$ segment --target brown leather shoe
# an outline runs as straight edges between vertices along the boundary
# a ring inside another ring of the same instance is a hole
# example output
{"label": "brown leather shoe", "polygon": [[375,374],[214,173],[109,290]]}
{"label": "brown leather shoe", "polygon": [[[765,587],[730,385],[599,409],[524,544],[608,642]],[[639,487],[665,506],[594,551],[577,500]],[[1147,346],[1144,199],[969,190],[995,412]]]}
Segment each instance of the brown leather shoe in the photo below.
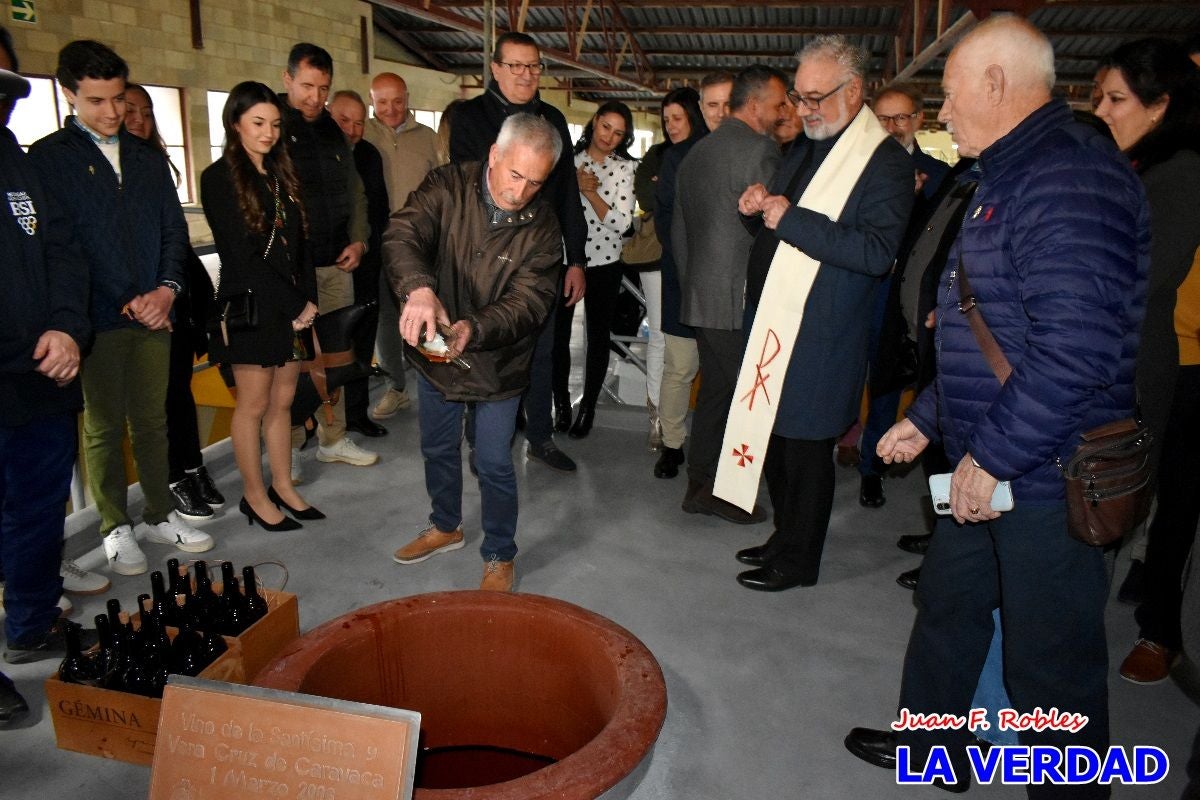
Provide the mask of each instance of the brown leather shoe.
{"label": "brown leather shoe", "polygon": [[479,589],[484,590],[507,592],[512,592],[515,576],[514,561],[501,561],[493,557],[484,563],[482,580]]}
{"label": "brown leather shoe", "polygon": [[1177,655],[1176,651],[1169,649],[1158,643],[1145,639],[1139,639],[1127,657],[1123,661],[1119,671],[1121,677],[1128,681],[1139,684],[1153,684],[1165,680],[1169,675],[1171,667]]}
{"label": "brown leather shoe", "polygon": [[412,541],[396,551],[393,558],[397,563],[406,564],[413,564],[421,562],[439,553],[460,549],[465,544],[461,527],[451,532],[444,532],[432,525],[423,531]]}

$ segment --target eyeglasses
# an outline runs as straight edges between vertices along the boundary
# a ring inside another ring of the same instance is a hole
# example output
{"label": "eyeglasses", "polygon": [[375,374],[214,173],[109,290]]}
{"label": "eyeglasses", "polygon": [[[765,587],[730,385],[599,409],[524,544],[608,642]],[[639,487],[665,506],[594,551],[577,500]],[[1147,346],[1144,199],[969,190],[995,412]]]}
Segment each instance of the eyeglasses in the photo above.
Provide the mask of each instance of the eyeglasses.
{"label": "eyeglasses", "polygon": [[903,126],[918,116],[921,112],[912,112],[912,113],[889,115],[876,115],[879,122],[884,125],[890,123],[897,126]]}
{"label": "eyeglasses", "polygon": [[540,61],[532,64],[514,62],[495,62],[508,68],[510,72],[516,75],[522,75],[528,72],[534,75],[539,75],[545,70],[545,63]]}
{"label": "eyeglasses", "polygon": [[792,89],[787,92],[787,96],[792,103],[798,106],[802,106],[810,110],[819,110],[820,104],[844,88],[850,82],[848,78],[831,91],[818,96],[807,96],[799,94],[796,90]]}

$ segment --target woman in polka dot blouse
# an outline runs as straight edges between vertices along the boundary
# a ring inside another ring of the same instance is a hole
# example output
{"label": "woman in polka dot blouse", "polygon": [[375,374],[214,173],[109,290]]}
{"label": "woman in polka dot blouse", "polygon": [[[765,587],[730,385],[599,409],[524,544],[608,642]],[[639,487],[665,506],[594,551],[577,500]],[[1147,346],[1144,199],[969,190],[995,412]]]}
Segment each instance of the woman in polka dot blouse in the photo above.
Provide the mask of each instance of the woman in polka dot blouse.
{"label": "woman in polka dot blouse", "polygon": [[[631,227],[635,209],[634,180],[636,162],[627,149],[634,139],[632,114],[625,104],[613,100],[601,105],[573,149],[581,199],[588,228],[586,282],[586,354],[584,391],[577,415],[567,434],[575,439],[588,436],[594,420],[594,408],[607,373],[611,324],[622,275],[620,259],[624,233]],[[572,313],[574,308],[560,309],[559,313]]]}

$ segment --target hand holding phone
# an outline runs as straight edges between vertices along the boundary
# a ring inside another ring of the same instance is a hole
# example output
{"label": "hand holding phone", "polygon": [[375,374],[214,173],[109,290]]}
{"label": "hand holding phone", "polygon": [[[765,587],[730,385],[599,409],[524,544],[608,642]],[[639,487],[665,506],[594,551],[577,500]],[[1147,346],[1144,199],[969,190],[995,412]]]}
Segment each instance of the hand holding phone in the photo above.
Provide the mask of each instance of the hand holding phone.
{"label": "hand holding phone", "polygon": [[[928,481],[933,507],[936,514],[941,515],[951,515],[950,490],[952,473],[942,473],[930,476]],[[1010,482],[1004,481],[997,484],[990,502],[991,510],[999,512],[1012,511],[1014,504]]]}

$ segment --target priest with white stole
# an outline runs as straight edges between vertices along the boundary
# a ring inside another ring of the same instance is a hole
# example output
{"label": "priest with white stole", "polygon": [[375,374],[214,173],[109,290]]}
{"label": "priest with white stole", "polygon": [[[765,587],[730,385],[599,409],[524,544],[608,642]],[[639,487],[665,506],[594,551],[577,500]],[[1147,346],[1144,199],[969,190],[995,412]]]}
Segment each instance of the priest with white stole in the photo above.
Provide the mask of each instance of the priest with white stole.
{"label": "priest with white stole", "polygon": [[714,494],[743,508],[752,509],[761,474],[765,474],[775,516],[775,531],[765,544],[739,551],[737,560],[754,568],[738,575],[739,584],[759,591],[778,591],[817,583],[834,491],[833,445],[858,415],[866,368],[871,300],[876,283],[892,266],[914,201],[911,157],[883,128],[864,102],[863,86],[870,55],[838,34],[817,37],[801,50],[791,98],[804,125],[804,137],[796,141],[768,187],[757,183],[744,191],[738,208],[757,234],[749,258],[746,293],[747,346],[727,424]]}

